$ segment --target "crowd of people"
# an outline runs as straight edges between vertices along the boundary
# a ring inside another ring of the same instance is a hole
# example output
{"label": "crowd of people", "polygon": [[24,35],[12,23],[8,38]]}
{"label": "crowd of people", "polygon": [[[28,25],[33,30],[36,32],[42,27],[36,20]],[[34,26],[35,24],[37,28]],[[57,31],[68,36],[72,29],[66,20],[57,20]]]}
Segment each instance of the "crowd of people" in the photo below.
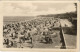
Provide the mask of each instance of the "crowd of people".
{"label": "crowd of people", "polygon": [[[26,41],[30,40],[30,42],[32,45],[34,41],[44,42],[49,43],[53,43],[52,38],[58,35],[56,34],[58,33],[53,32],[53,29],[57,27],[60,27],[60,24],[59,19],[52,17],[40,17],[38,18],[33,20],[20,22],[9,24],[7,24],[3,25],[3,36],[4,40],[3,45],[8,48],[11,47],[18,47],[18,43],[23,44],[21,43],[26,43]],[[35,36],[38,36],[36,39]]]}

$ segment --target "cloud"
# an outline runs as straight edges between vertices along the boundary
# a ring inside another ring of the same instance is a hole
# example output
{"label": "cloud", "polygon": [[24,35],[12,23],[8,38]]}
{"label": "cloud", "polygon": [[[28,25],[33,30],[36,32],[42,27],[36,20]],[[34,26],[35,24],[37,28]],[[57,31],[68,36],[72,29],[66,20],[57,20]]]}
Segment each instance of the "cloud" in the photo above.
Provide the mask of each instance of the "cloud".
{"label": "cloud", "polygon": [[33,6],[32,3],[26,3],[28,4],[24,3],[6,3],[3,8],[3,11],[5,11],[5,13],[16,14],[25,14],[26,13],[27,14],[33,12],[36,8],[36,6]]}
{"label": "cloud", "polygon": [[[72,3],[67,4],[67,3],[65,4],[64,2],[63,4],[59,3],[56,5],[56,3],[55,4],[53,3],[50,4],[50,3],[45,3],[45,4],[44,3],[42,4],[42,3],[40,3],[39,4],[37,3],[36,5],[35,3],[28,3],[26,4],[26,2],[23,2],[23,3],[4,3],[3,11],[4,10],[5,14],[8,14],[9,15],[9,14],[12,14],[12,15],[15,14],[15,15],[27,15],[27,16],[35,16],[35,15],[45,15],[45,14],[60,14],[61,13],[71,12],[76,10],[74,4]],[[55,5],[56,5],[56,6]],[[39,9],[39,10],[38,10]]]}
{"label": "cloud", "polygon": [[70,5],[66,5],[66,7],[63,7],[56,9],[56,7],[54,8],[55,7],[51,8],[53,7],[48,7],[48,10],[44,10],[34,11],[34,15],[39,15],[37,14],[41,15],[42,13],[42,15],[49,14],[57,14],[69,12],[72,12],[76,10],[74,4],[68,4]]}

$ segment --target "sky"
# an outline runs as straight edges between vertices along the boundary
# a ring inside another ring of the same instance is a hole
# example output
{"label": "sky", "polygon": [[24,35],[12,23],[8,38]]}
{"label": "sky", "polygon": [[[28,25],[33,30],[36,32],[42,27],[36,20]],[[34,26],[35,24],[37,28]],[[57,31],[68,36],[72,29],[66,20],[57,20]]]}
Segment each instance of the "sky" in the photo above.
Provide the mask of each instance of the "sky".
{"label": "sky", "polygon": [[68,12],[72,12],[76,10],[74,3],[56,3],[42,2],[43,3],[39,2],[40,3],[34,2],[19,2],[21,3],[17,2],[19,3],[15,2],[17,3],[10,2],[8,3],[4,3],[3,6],[3,10],[5,15],[20,15],[33,16],[40,15],[53,14],[59,14]]}

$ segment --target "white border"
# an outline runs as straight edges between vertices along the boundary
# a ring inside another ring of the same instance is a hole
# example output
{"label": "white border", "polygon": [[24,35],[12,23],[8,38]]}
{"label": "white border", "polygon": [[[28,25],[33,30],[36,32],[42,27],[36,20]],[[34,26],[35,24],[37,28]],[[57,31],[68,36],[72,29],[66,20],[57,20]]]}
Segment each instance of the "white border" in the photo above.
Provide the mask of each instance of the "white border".
{"label": "white border", "polygon": [[[61,52],[59,51],[64,52],[77,52],[79,49],[79,31],[80,33],[79,28],[79,21],[80,23],[79,14],[79,2],[77,1],[0,1],[0,6],[1,4],[0,9],[1,9],[0,12],[0,25],[1,23],[0,28],[0,50],[3,51],[13,51],[11,50],[19,51],[23,51],[23,50],[31,52],[37,52],[35,51],[39,52],[37,51],[42,52],[46,52],[44,51],[49,52],[54,52],[52,51]],[[30,49],[32,48],[4,48],[2,47],[3,33],[2,34],[3,30],[2,32],[3,28],[3,18],[4,14],[3,16],[4,11],[2,11],[2,4],[5,2],[15,2],[13,3],[17,2],[15,3],[20,2],[34,2],[32,3],[37,2],[38,3],[39,2],[43,2],[50,3],[48,2],[53,3],[77,3],[78,4],[77,7],[77,16],[78,14],[77,21],[77,25],[78,23],[77,28],[78,26],[77,31],[77,48],[75,49],[41,49],[37,48],[39,49],[35,48]]]}

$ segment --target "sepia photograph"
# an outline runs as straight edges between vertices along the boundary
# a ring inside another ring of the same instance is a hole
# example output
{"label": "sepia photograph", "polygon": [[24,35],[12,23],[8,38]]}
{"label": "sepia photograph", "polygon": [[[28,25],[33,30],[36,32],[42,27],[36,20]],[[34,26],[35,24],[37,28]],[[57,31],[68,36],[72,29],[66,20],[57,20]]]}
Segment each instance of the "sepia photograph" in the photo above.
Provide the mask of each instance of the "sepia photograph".
{"label": "sepia photograph", "polygon": [[3,17],[3,30],[2,47],[5,48],[21,48],[25,49],[23,48],[37,49],[35,48],[40,49],[77,49],[77,17],[78,19],[77,14],[77,5],[76,1],[75,3],[66,2],[68,3],[61,2],[63,3],[58,2],[60,3],[48,2],[4,2],[3,5],[3,12],[4,10]]}

